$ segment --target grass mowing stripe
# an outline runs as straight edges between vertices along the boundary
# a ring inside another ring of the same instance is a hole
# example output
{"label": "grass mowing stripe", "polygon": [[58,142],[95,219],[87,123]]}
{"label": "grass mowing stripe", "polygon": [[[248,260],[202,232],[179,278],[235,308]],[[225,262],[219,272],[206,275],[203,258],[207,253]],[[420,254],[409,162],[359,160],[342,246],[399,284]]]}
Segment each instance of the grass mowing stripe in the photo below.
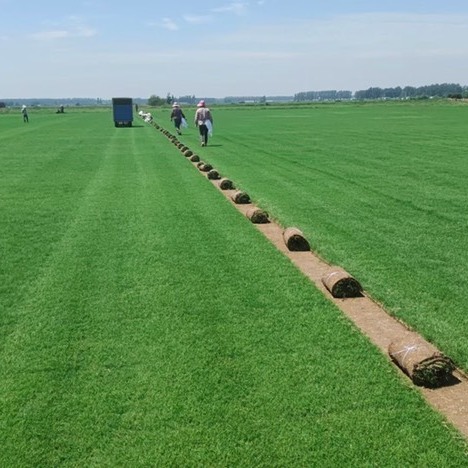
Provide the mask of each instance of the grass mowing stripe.
{"label": "grass mowing stripe", "polygon": [[[468,109],[464,106],[430,103],[416,105],[405,103],[390,103],[382,105],[327,105],[300,108],[238,109],[217,109],[217,147],[206,148],[206,159],[249,192],[256,202],[276,216],[283,225],[298,225],[311,241],[315,250],[330,262],[342,265],[362,282],[368,291],[393,314],[415,328],[456,360],[459,366],[468,369],[468,350],[465,338],[468,323],[464,308],[467,299],[463,284],[466,261],[466,191],[464,187],[468,169],[464,155],[465,139],[463,125]],[[187,133],[188,141],[194,137]]]}
{"label": "grass mowing stripe", "polygon": [[[176,150],[150,128],[108,130],[101,115],[82,124],[82,131],[93,125],[102,128],[100,164],[92,183],[81,193],[65,233],[48,259],[47,273],[31,287],[29,301],[24,301],[12,334],[2,350],[0,392],[1,464],[42,465],[248,465],[271,466],[341,464],[399,466],[412,463],[460,466],[466,459],[463,442],[441,424],[441,418],[428,409],[416,392],[407,391],[388,363],[311,284],[244,219]],[[71,183],[75,176],[72,171],[63,174]]]}

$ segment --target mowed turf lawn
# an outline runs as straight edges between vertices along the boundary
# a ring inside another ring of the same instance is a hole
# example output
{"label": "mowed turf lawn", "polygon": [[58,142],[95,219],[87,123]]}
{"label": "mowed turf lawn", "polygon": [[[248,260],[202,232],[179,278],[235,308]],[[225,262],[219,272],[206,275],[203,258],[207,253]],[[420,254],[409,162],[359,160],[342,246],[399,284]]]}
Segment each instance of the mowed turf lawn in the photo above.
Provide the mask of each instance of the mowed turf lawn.
{"label": "mowed turf lawn", "polygon": [[[60,115],[31,111],[29,126],[22,123],[19,115],[0,115],[0,249],[0,466],[295,466],[462,466],[467,464],[466,444],[377,351],[308,280],[259,233],[157,130],[146,125],[128,129],[114,129],[109,112],[77,112]],[[222,149],[228,158],[228,142],[225,138]]]}
{"label": "mowed turf lawn", "polygon": [[[468,289],[467,285],[468,271],[468,103],[439,102],[327,104],[311,106],[214,109],[215,127],[211,146],[203,150],[204,157],[223,174],[231,178],[284,226],[294,225],[302,229],[317,252],[331,263],[341,265],[358,278],[368,292],[394,315],[424,335],[468,371]],[[195,129],[189,129],[184,139],[197,146]]]}

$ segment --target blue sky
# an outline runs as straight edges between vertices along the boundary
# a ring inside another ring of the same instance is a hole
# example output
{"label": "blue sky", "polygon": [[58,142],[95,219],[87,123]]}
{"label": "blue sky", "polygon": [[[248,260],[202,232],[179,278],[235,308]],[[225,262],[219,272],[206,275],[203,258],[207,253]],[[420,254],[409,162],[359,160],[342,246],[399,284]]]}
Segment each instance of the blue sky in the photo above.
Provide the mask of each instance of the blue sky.
{"label": "blue sky", "polygon": [[290,95],[301,91],[335,89],[358,90],[374,86],[387,87],[452,82],[468,85],[468,2],[464,0],[264,0],[239,1],[206,0],[202,2],[143,0],[130,1],[112,0],[0,0],[1,23],[0,32],[0,98],[61,97],[96,97],[107,98],[118,95],[137,97],[194,94],[198,97],[222,97],[230,95]]}

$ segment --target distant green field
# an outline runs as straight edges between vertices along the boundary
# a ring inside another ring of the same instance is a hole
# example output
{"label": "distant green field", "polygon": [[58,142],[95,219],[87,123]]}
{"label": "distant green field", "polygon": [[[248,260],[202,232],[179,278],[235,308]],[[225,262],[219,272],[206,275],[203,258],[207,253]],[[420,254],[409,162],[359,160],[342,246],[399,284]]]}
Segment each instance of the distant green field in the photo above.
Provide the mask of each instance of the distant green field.
{"label": "distant green field", "polygon": [[[285,226],[299,226],[309,238],[314,249],[327,260],[343,266],[360,280],[368,292],[391,312],[440,347],[468,372],[468,289],[466,281],[468,277],[468,156],[468,104],[443,102],[329,104],[297,107],[288,106],[214,109],[215,127],[212,146],[203,151],[206,159],[235,181]],[[184,137],[190,144],[197,145],[194,129]],[[167,117],[160,111],[162,122]]]}
{"label": "distant green field", "polygon": [[[68,111],[64,116],[43,111],[31,112],[28,126],[14,112],[0,116],[0,467],[71,466],[447,466],[460,467],[467,463],[467,445],[422,399],[420,395],[323,295],[244,218],[160,133],[138,121],[136,128],[115,129],[109,112]],[[353,236],[358,222],[347,228],[348,208],[357,211],[357,192],[342,195],[349,203],[333,210],[340,187],[350,190],[343,175],[336,181],[337,155],[327,171],[319,161],[327,157],[326,135],[310,137],[311,123],[307,116],[316,109],[293,110],[234,111],[218,110],[213,145],[204,149],[208,158],[247,189],[278,218],[307,228],[315,247],[339,260],[345,253],[348,267],[361,260],[368,246],[356,241],[360,248],[351,251],[335,241],[341,231]],[[321,183],[320,200],[309,199],[311,179]],[[325,117],[315,116],[316,123],[341,118],[325,107]],[[321,159],[301,146],[303,137],[316,147]],[[318,238],[315,223],[320,212],[327,222]],[[192,127],[184,138],[196,148],[196,133]],[[379,275],[375,272],[362,280],[367,287]],[[404,274],[381,268],[384,277]],[[337,168],[349,170],[354,157]],[[364,173],[372,167],[372,160],[362,163]],[[359,199],[362,211],[372,203]],[[312,204],[315,215],[303,213]],[[377,211],[384,217],[386,204]]]}

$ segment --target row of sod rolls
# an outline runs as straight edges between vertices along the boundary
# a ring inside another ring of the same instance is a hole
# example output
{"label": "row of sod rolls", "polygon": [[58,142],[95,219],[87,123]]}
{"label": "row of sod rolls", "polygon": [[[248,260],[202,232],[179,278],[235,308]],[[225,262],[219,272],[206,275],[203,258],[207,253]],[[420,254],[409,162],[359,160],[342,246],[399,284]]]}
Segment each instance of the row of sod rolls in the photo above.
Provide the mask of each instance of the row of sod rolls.
{"label": "row of sod rolls", "polygon": [[[409,377],[416,385],[433,388],[453,383],[455,366],[452,360],[438,351],[435,347],[421,339],[409,334],[390,344],[388,350],[389,356]],[[234,191],[231,195],[231,200],[236,204],[246,205],[252,203],[249,195],[241,190],[237,190],[233,182],[229,179],[221,176],[217,170],[213,168],[211,164],[201,161],[199,156],[183,143],[179,141],[177,137],[152,120],[151,124],[162,133],[181,151],[183,155],[196,165],[200,172],[205,173],[210,180],[219,180],[218,185],[221,190]],[[322,283],[334,298],[342,299],[363,297],[363,288],[357,280],[341,268],[334,268],[322,278]],[[301,231],[295,227],[290,227],[283,230],[283,241],[290,252],[305,252],[310,251],[310,244]],[[268,213],[252,205],[246,212],[246,216],[252,223],[261,224],[270,222]]]}

